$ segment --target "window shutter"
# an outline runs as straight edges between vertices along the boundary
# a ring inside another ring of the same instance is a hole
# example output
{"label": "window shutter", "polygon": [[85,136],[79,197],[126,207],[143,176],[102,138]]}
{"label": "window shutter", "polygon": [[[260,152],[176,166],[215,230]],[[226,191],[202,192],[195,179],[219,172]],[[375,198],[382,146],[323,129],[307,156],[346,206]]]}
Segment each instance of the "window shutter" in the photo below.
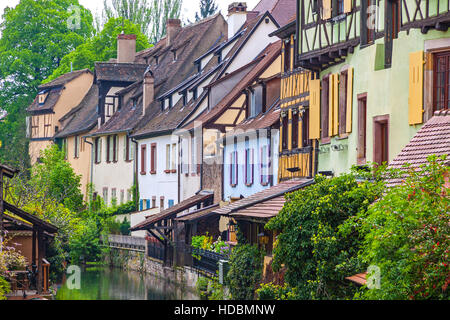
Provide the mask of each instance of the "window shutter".
{"label": "window shutter", "polygon": [[322,0],[323,5],[322,12],[322,19],[325,20],[329,19],[331,18],[332,8],[331,4],[332,0]]}
{"label": "window shutter", "polygon": [[248,178],[247,180],[248,174],[248,155],[249,149],[246,149],[245,152],[245,161],[244,178],[244,184],[247,184]]}
{"label": "window shutter", "polygon": [[351,67],[347,70],[347,97],[346,124],[346,133],[351,133],[352,129],[352,111],[353,91],[353,79],[354,69],[355,68]]}
{"label": "window shutter", "polygon": [[251,151],[252,163],[251,161],[252,173],[251,171],[252,177],[251,182],[253,185],[254,179],[254,169],[255,165],[254,158],[254,148],[252,148]]}
{"label": "window shutter", "polygon": [[334,74],[334,80],[333,87],[334,85],[333,92],[333,135],[337,135],[338,134],[339,116],[339,78],[338,74]]}
{"label": "window shutter", "polygon": [[126,161],[130,159],[127,159],[127,148],[128,138],[125,134],[124,138],[123,153],[123,160]]}
{"label": "window shutter", "polygon": [[239,152],[235,151],[235,181],[237,185],[238,183],[238,167],[239,169],[238,164],[238,153]]}
{"label": "window shutter", "polygon": [[309,131],[310,139],[320,139],[320,79],[312,80],[311,78],[310,83],[310,112]]}
{"label": "window shutter", "polygon": [[329,101],[329,118],[328,116],[329,125],[328,123],[329,132],[328,136],[331,137],[334,135],[333,125],[334,123],[333,115],[334,113],[334,87],[335,78],[333,73],[329,77],[329,93],[328,97]]}
{"label": "window shutter", "polygon": [[350,13],[352,9],[352,4],[353,0],[344,0],[344,13]]}
{"label": "window shutter", "polygon": [[230,179],[229,184],[232,185],[233,183],[233,153],[234,152],[230,153]]}
{"label": "window shutter", "polygon": [[424,62],[423,55],[423,51],[416,52],[410,53],[409,83],[409,125],[419,124],[423,122],[423,68]]}
{"label": "window shutter", "polygon": [[339,103],[338,114],[339,112],[338,121],[339,121],[338,130],[339,135],[345,134],[346,130],[346,118],[347,104],[346,106],[347,100],[347,76],[348,72],[344,70],[344,72],[340,74],[339,83]]}
{"label": "window shutter", "polygon": [[100,163],[102,160],[102,143],[103,139],[101,136],[99,139],[99,155],[98,162]]}

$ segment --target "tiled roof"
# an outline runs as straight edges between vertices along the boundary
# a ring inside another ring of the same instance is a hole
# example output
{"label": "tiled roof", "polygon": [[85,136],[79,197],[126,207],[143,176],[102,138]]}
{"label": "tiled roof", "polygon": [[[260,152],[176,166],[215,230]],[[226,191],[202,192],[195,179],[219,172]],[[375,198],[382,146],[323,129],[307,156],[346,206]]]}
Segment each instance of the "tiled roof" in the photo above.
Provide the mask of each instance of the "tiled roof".
{"label": "tiled roof", "polygon": [[264,207],[264,203],[270,200],[274,200],[269,204],[269,208],[274,206],[275,210],[267,210],[266,215],[277,214],[276,208],[278,208],[280,203],[280,199],[276,199],[285,194],[299,189],[313,183],[313,179],[305,179],[297,179],[285,181],[245,198],[239,200],[216,210],[213,212],[223,215],[233,215],[248,209],[247,213],[252,211],[251,207],[257,205],[257,209],[259,210]]}
{"label": "tiled roof", "polygon": [[[428,121],[421,128],[410,141],[390,164],[389,168],[400,168],[407,163],[413,167],[418,168],[427,162],[427,157],[434,154],[439,156],[450,153],[450,110],[436,111],[433,117]],[[389,186],[400,184],[402,179],[391,179],[388,183]],[[450,159],[445,160],[450,162]]]}
{"label": "tiled roof", "polygon": [[142,81],[144,73],[147,68],[147,64],[127,63],[122,63],[100,62],[95,62],[95,75],[97,80],[110,81],[116,81],[131,82]]}
{"label": "tiled roof", "polygon": [[[183,27],[178,33],[171,45],[165,46],[165,37],[153,47],[138,53],[136,59],[141,62],[146,60],[150,63],[149,67],[155,79],[155,89],[154,95],[155,99],[161,95],[170,91],[197,73],[197,69],[193,62],[202,53],[210,47],[225,30],[225,24],[223,18],[219,13],[197,23]],[[123,91],[136,90],[132,97],[138,97],[136,109],[125,107],[102,126],[95,134],[124,131],[134,129],[138,135],[154,131],[164,131],[174,129],[185,116],[190,112],[187,106],[183,108],[182,103],[178,103],[169,110],[161,111],[161,104],[156,100],[146,107],[146,113],[142,118],[142,85],[135,84],[130,88],[121,89]],[[177,60],[175,60],[172,52],[173,48],[177,48]],[[154,55],[158,56],[158,65],[151,59]],[[131,101],[124,101],[125,105],[130,106]]]}
{"label": "tiled roof", "polygon": [[232,135],[236,132],[242,132],[251,129],[257,130],[260,129],[268,128],[280,121],[280,101],[278,100],[267,112],[260,114],[253,118],[247,119],[243,121],[237,125],[231,130],[227,132],[227,136]]}
{"label": "tiled roof", "polygon": [[195,195],[187,199],[186,199],[175,205],[147,218],[142,222],[136,225],[131,227],[131,231],[145,230],[148,226],[149,227],[156,222],[173,217],[178,213],[183,211],[208,200],[213,198],[214,194],[212,193],[206,193],[202,192]]}
{"label": "tiled roof", "polygon": [[176,218],[177,221],[186,222],[190,222],[205,218],[213,214],[216,214],[213,211],[219,207],[219,204],[213,204],[215,205],[208,206],[180,216]]}
{"label": "tiled roof", "polygon": [[76,78],[84,73],[93,73],[88,69],[83,69],[64,74],[54,80],[44,84],[41,85],[37,88],[40,90],[48,89],[57,87],[62,86],[68,82],[69,82]]}
{"label": "tiled roof", "polygon": [[45,112],[52,111],[54,106],[55,106],[61,95],[63,88],[61,87],[55,87],[57,88],[48,89],[51,91],[49,91],[45,101],[42,105],[38,103],[38,99],[39,95],[37,95],[32,103],[27,109],[27,111],[32,113],[41,112]]}
{"label": "tiled roof", "polygon": [[288,23],[288,22],[291,17],[293,12],[296,12],[296,0],[261,0],[252,11],[257,11],[261,14],[267,11],[269,11],[281,27]]}
{"label": "tiled roof", "polygon": [[97,84],[93,84],[87,93],[78,106],[74,108],[67,114],[62,118],[66,118],[70,119],[69,121],[61,131],[55,135],[55,138],[60,138],[65,137],[90,130],[94,128],[97,122],[98,88]]}
{"label": "tiled roof", "polygon": [[366,283],[367,272],[362,273],[356,274],[355,275],[348,277],[344,278],[346,279],[353,282],[358,284],[361,285],[365,285]]}
{"label": "tiled roof", "polygon": [[[258,63],[254,65],[252,69],[248,72],[238,84],[234,86],[232,90],[215,106],[211,109],[204,112],[198,117],[197,117],[196,121],[201,122],[205,124],[212,120],[223,113],[223,112],[235,99],[239,97],[243,89],[244,89],[254,81],[276,58],[280,54],[281,46],[281,41],[279,41],[269,44],[263,52],[256,58],[263,57]],[[184,129],[192,129],[194,125],[193,121],[186,125]]]}

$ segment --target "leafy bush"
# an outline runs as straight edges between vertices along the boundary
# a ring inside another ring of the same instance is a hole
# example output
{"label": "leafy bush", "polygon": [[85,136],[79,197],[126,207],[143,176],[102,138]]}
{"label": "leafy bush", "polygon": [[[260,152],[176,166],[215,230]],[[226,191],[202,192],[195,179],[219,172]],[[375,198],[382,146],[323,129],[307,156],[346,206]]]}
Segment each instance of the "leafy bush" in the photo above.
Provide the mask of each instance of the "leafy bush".
{"label": "leafy bush", "polygon": [[261,284],[260,288],[256,290],[257,295],[259,300],[296,300],[298,295],[296,288],[292,288],[285,284],[284,286],[276,285],[272,283],[266,284]]}
{"label": "leafy bush", "polygon": [[206,298],[209,300],[223,300],[228,298],[225,292],[225,288],[219,282],[217,277],[214,277],[211,279],[204,277],[199,277],[196,283],[196,287],[197,291],[202,298]]}
{"label": "leafy bush", "polygon": [[295,288],[299,299],[336,299],[353,297],[356,287],[344,278],[362,269],[361,261],[356,257],[360,247],[360,238],[358,232],[353,231],[343,235],[340,231],[341,225],[350,217],[360,212],[365,212],[370,204],[380,196],[383,189],[383,184],[377,180],[373,182],[366,180],[358,182],[357,178],[370,176],[379,172],[363,174],[354,172],[337,177],[328,178],[318,175],[315,180],[315,184],[286,195],[287,200],[281,212],[266,224],[266,229],[279,231],[274,250],[273,268],[276,272],[284,263],[286,270],[285,279],[290,287]]}
{"label": "leafy bush", "polygon": [[448,288],[450,281],[449,256],[450,240],[449,207],[450,203],[448,186],[445,185],[445,176],[448,176],[448,166],[433,156],[417,171],[410,169],[406,169],[403,184],[390,190],[383,198],[372,206],[367,212],[361,211],[357,217],[348,223],[350,228],[357,228],[364,235],[362,249],[360,257],[367,265],[373,265],[379,268],[381,277],[379,289],[375,288],[368,290],[365,286],[355,297],[363,299],[449,299]]}
{"label": "leafy bush", "polygon": [[261,280],[263,260],[263,252],[259,250],[256,245],[243,244],[239,243],[233,250],[230,256],[230,269],[227,276],[227,284],[229,285],[232,298],[236,300],[249,300],[253,299],[257,283]]}
{"label": "leafy bush", "polygon": [[10,287],[9,282],[5,280],[1,275],[0,277],[0,300],[6,300],[6,296],[5,295],[10,291]]}

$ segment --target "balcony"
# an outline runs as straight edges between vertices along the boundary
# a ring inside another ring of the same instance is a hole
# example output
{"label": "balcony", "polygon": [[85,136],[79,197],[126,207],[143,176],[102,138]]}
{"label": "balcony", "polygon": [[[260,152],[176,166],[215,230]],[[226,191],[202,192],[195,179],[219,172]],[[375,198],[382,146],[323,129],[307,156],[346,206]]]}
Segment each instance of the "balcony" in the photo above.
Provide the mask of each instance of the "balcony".
{"label": "balcony", "polygon": [[314,150],[311,146],[302,148],[282,151],[279,158],[279,181],[290,180],[288,179],[298,178],[311,177],[313,172],[314,162],[313,163],[314,155]]}
{"label": "balcony", "polygon": [[301,68],[297,68],[290,72],[283,74],[281,82],[281,108],[293,107],[307,105],[309,102],[309,89],[310,71]]}

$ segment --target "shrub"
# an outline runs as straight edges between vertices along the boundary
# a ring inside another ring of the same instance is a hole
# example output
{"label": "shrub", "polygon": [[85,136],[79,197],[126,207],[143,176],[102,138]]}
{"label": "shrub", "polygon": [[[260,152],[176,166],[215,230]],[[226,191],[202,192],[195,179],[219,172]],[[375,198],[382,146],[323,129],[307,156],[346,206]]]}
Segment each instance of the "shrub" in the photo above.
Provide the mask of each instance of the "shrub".
{"label": "shrub", "polygon": [[4,278],[0,276],[0,300],[6,300],[6,296],[5,295],[10,291],[10,287],[9,282],[4,279]]}
{"label": "shrub", "polygon": [[256,291],[259,300],[297,300],[298,296],[296,288],[292,288],[285,284],[284,286],[276,285],[272,283],[266,284],[261,284],[260,288]]}
{"label": "shrub", "polygon": [[[284,263],[286,267],[285,279],[289,286],[297,289],[298,299],[336,299],[353,297],[356,287],[344,278],[362,269],[361,262],[356,256],[360,247],[359,234],[353,230],[347,234],[340,233],[340,226],[350,217],[366,210],[370,204],[379,197],[383,189],[383,183],[377,181],[373,182],[366,180],[358,182],[361,172],[354,172],[330,179],[319,175],[315,179],[315,184],[286,195],[287,200],[281,212],[266,224],[266,228],[270,230],[276,230],[280,232],[275,243],[273,266],[275,271],[279,270]],[[368,173],[366,177],[373,173]]]}
{"label": "shrub", "polygon": [[445,177],[448,173],[448,167],[440,160],[433,156],[417,171],[410,169],[406,170],[403,184],[390,190],[381,200],[376,203],[366,212],[362,212],[352,221],[348,221],[352,228],[356,227],[364,235],[362,249],[360,257],[367,265],[373,265],[378,267],[380,271],[380,287],[369,290],[364,286],[355,297],[363,299],[449,299],[449,294],[447,289],[450,282],[449,256],[450,240],[449,207],[450,203],[448,190],[445,186]]}
{"label": "shrub", "polygon": [[257,283],[261,280],[263,260],[263,252],[258,249],[255,245],[244,244],[240,243],[234,248],[230,256],[230,269],[227,276],[227,283],[229,286],[231,295],[234,300],[249,300],[254,299],[254,295]]}

